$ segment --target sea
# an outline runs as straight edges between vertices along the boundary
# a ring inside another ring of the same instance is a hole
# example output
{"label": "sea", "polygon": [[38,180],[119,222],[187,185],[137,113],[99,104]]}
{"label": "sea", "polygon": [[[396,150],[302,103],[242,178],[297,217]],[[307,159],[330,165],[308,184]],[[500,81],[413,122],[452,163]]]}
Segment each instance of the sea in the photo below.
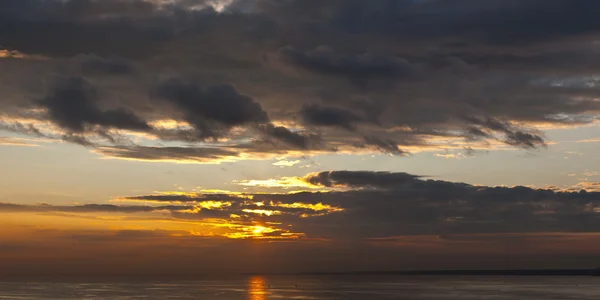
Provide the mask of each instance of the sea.
{"label": "sea", "polygon": [[0,300],[68,300],[72,299],[141,300],[177,300],[182,299],[223,300],[239,300],[312,299],[316,300],[335,299],[345,300],[410,299],[444,300],[465,299],[481,300],[485,299],[504,300],[537,299],[552,300],[557,299],[596,300],[600,299],[600,277],[508,276],[334,276],[317,275],[319,276],[251,276],[236,278],[213,280],[145,280],[133,278],[127,279],[97,279],[93,280],[75,279],[54,281],[46,280],[25,281],[9,280],[0,282]]}

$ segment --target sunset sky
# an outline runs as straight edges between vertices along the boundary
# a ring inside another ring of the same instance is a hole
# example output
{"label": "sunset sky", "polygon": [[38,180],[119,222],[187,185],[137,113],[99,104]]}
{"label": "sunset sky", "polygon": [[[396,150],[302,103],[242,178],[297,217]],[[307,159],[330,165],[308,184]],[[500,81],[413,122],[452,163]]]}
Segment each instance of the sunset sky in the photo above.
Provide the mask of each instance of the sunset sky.
{"label": "sunset sky", "polygon": [[575,268],[600,267],[600,1],[588,0],[35,0],[0,0],[0,274],[194,274],[242,272],[283,272],[433,269]]}

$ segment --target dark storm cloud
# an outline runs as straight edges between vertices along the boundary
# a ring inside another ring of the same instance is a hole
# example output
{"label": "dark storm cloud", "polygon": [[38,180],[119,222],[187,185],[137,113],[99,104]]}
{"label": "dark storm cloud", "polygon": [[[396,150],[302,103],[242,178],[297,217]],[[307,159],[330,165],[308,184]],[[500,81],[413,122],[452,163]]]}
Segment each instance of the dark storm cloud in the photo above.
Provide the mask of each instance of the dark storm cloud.
{"label": "dark storm cloud", "polygon": [[311,134],[304,134],[293,132],[287,128],[271,124],[269,116],[259,103],[250,97],[239,93],[235,87],[229,84],[211,85],[204,88],[197,84],[181,79],[170,79],[159,84],[154,91],[157,96],[171,102],[181,110],[185,120],[194,126],[198,133],[198,139],[224,137],[234,126],[245,126],[257,128],[259,133],[289,145],[293,148],[308,149],[318,142],[318,136]]}
{"label": "dark storm cloud", "polygon": [[327,2],[294,0],[282,5],[274,1],[260,1],[273,13],[288,18],[293,22],[312,22],[338,33],[343,32],[347,34],[384,34],[398,38],[429,39],[444,37],[457,38],[465,38],[493,43],[528,43],[536,41],[594,32],[600,29],[600,22],[593,16],[600,8],[596,1],[582,0],[487,0],[474,2],[467,0],[448,1],[444,0],[421,1],[405,0],[376,0],[368,2],[357,0]]}
{"label": "dark storm cloud", "polygon": [[278,50],[283,60],[297,67],[305,69],[319,74],[345,77],[355,82],[362,83],[371,79],[389,79],[401,77],[410,77],[415,76],[417,72],[416,68],[404,59],[396,57],[367,53],[361,54],[340,54],[328,47],[322,46],[313,50],[307,51],[301,51],[297,50],[292,47],[286,47]]}
{"label": "dark storm cloud", "polygon": [[[410,0],[336,1],[236,1],[222,12],[217,12],[205,1],[176,1],[166,5],[140,0],[74,1],[0,0],[0,26],[1,48],[26,54],[23,58],[4,59],[2,79],[13,89],[24,81],[41,81],[50,73],[85,75],[96,88],[78,87],[73,82],[50,88],[43,102],[51,120],[67,131],[82,132],[90,126],[105,133],[103,139],[111,144],[119,144],[110,129],[125,129],[148,132],[163,142],[181,141],[191,143],[237,138],[271,142],[269,151],[368,148],[390,153],[404,153],[398,146],[427,146],[429,139],[444,147],[440,139],[461,137],[482,147],[489,140],[499,140],[511,146],[527,149],[543,147],[547,144],[543,135],[532,128],[533,123],[578,125],[594,121],[600,111],[598,81],[596,76],[598,51],[594,45],[600,27],[595,15],[600,6],[593,1],[542,0],[422,1]],[[3,110],[11,117],[22,116],[31,105],[12,94],[0,98]],[[188,121],[194,129],[150,129],[146,122],[166,119]],[[82,144],[91,138],[78,135],[67,135],[61,139]],[[30,94],[42,89],[38,84],[28,82],[22,93]],[[294,123],[300,119],[307,128],[289,128],[276,125]],[[163,81],[158,73],[192,80],[174,79]],[[243,137],[233,135],[239,127],[247,131]],[[67,67],[60,58],[74,58]],[[20,67],[29,69],[28,73],[17,72]],[[35,63],[27,54],[37,56]]]}
{"label": "dark storm cloud", "polygon": [[[143,55],[154,49],[159,41],[170,35],[170,28],[164,26],[156,26],[166,20],[151,20],[154,8],[150,2],[141,0],[133,1],[114,0],[104,1],[55,1],[27,0],[23,1],[7,0],[2,0],[0,4],[0,34],[3,38],[3,46],[15,49],[27,53],[61,57],[73,56],[80,53],[119,54],[130,56]],[[132,22],[136,16],[140,23]]]}
{"label": "dark storm cloud", "polygon": [[307,175],[304,179],[308,182],[326,187],[336,186],[340,187],[367,188],[363,190],[345,191],[325,193],[302,193],[290,195],[270,195],[271,201],[315,203],[321,203],[343,208],[345,211],[307,219],[289,220],[297,230],[301,230],[308,236],[350,238],[432,234],[519,233],[546,232],[594,232],[600,221],[597,211],[600,206],[600,193],[583,191],[571,192],[529,188],[520,186],[505,187],[474,186],[469,184],[430,180],[423,180],[416,176],[404,173],[333,171]]}
{"label": "dark storm cloud", "polygon": [[146,130],[150,129],[149,125],[138,117],[133,112],[123,108],[118,108],[105,110],[101,110],[98,106],[98,96],[96,91],[84,78],[78,77],[58,77],[49,88],[48,94],[38,103],[48,110],[49,117],[60,126],[68,130],[76,132],[81,132],[85,131],[87,125],[99,125],[111,128],[139,130]]}
{"label": "dark storm cloud", "polygon": [[252,124],[263,124],[269,122],[269,118],[266,112],[262,109],[261,105],[248,96],[240,94],[232,85],[217,85],[204,88],[196,84],[177,79],[170,79],[158,85],[155,92],[157,96],[169,101],[182,110],[185,120],[191,124],[198,130],[200,137],[216,137],[224,135],[231,127],[236,126]]}
{"label": "dark storm cloud", "polygon": [[113,75],[130,75],[135,72],[135,68],[132,63],[124,59],[114,56],[106,58],[100,57],[96,55],[93,54],[89,55],[81,55],[75,58],[80,61],[80,65],[83,72],[89,74],[101,73]]}
{"label": "dark storm cloud", "polygon": [[355,124],[364,121],[363,117],[362,117],[350,110],[342,108],[332,107],[327,107],[317,104],[310,104],[303,107],[300,113],[305,123],[309,125],[326,126],[337,126],[349,130],[355,130]]}
{"label": "dark storm cloud", "polygon": [[226,84],[206,87],[202,88],[201,86],[178,79],[171,79],[160,84],[156,89],[156,94],[172,102],[176,105],[190,113],[189,118],[193,124],[194,119],[199,118],[222,123],[227,126],[243,125],[249,123],[261,123],[268,122],[268,117],[266,113],[258,103],[248,96],[240,94],[235,87]]}
{"label": "dark storm cloud", "polygon": [[311,149],[320,148],[319,145],[321,143],[320,138],[318,135],[310,133],[304,134],[293,132],[289,129],[285,127],[281,126],[276,126],[271,124],[267,124],[260,127],[262,131],[266,136],[271,137],[278,141],[285,143],[291,146],[292,149]]}

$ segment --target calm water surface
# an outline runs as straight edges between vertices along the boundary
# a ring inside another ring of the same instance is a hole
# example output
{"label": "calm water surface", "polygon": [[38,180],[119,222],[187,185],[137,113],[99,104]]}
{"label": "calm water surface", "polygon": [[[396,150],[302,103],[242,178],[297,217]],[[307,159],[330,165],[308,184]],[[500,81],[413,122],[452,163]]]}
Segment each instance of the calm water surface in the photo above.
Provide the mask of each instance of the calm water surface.
{"label": "calm water surface", "polygon": [[226,280],[163,281],[147,281],[113,282],[107,281],[81,282],[0,282],[0,300],[91,299],[132,300],[136,299],[157,300],[177,299],[228,300],[317,299],[342,299],[346,300],[365,299],[443,299],[447,300],[460,299],[545,299],[550,300],[559,299],[596,300],[600,299],[600,277],[425,277],[381,276],[359,277],[348,276],[334,277],[321,276],[309,277],[265,277],[256,276],[252,277]]}

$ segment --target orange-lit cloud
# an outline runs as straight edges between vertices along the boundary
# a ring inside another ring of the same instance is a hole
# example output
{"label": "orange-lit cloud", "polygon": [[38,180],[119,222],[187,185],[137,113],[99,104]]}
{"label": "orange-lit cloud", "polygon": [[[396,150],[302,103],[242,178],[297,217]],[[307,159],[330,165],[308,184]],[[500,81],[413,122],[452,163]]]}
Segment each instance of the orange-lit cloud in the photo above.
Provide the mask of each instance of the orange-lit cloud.
{"label": "orange-lit cloud", "polygon": [[237,184],[244,186],[252,187],[275,188],[283,188],[287,189],[296,188],[319,188],[310,184],[298,177],[283,177],[278,179],[254,180],[247,180],[235,182]]}
{"label": "orange-lit cloud", "polygon": [[12,50],[0,49],[0,59],[26,59],[39,60],[46,59],[42,56],[36,55],[28,55],[21,52],[17,50]]}
{"label": "orange-lit cloud", "polygon": [[297,203],[299,202],[291,203],[275,203],[271,202],[271,206],[275,207],[279,207],[297,209],[306,209],[318,212],[326,212],[330,213],[334,212],[338,212],[345,211],[343,210],[345,209],[321,203],[312,204],[308,203]]}
{"label": "orange-lit cloud", "polygon": [[29,139],[20,138],[0,137],[0,146],[27,146],[31,147],[34,146],[38,146],[37,144],[33,143],[32,144],[33,140]]}
{"label": "orange-lit cloud", "polygon": [[286,167],[292,167],[300,163],[300,160],[289,161],[284,159],[278,161],[272,164],[275,166]]}

